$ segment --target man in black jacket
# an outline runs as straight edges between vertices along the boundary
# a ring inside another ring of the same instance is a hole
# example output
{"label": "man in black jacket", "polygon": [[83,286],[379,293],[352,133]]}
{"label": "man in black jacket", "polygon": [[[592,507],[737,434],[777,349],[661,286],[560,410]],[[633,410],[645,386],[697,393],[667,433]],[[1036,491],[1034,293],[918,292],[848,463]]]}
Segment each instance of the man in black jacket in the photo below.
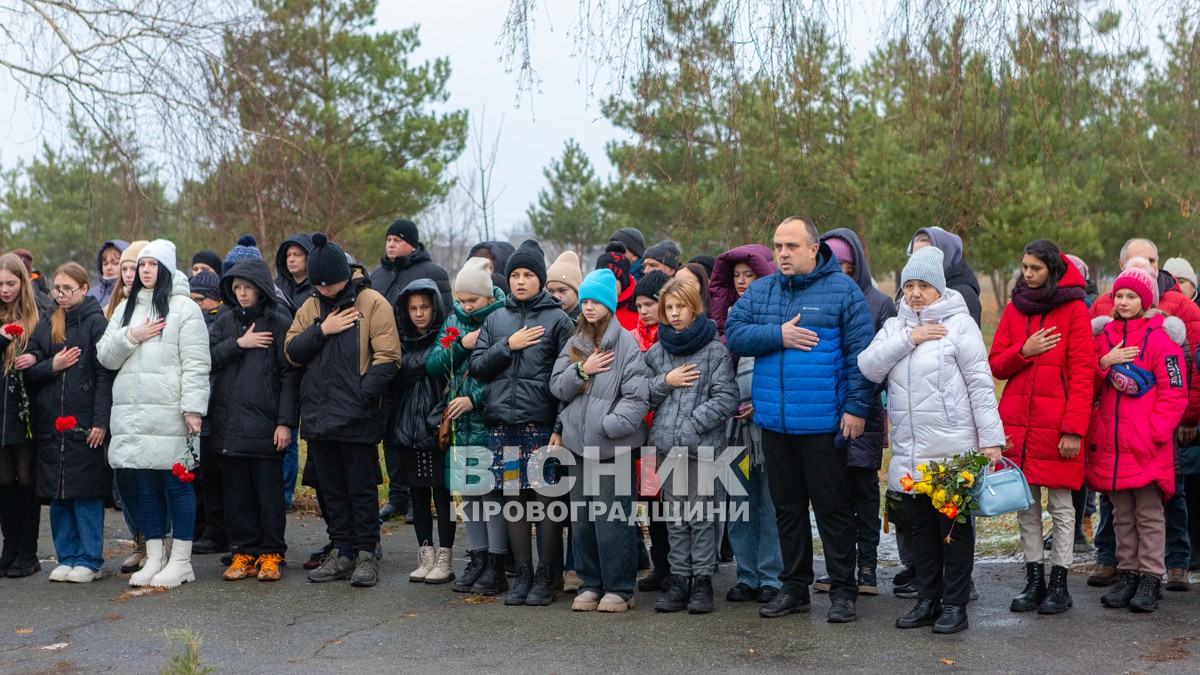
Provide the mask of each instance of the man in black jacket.
{"label": "man in black jacket", "polygon": [[451,288],[446,270],[434,263],[427,249],[420,241],[417,225],[409,220],[402,219],[394,222],[387,230],[384,255],[379,266],[370,274],[371,288],[385,296],[389,304],[394,305],[401,292],[411,282],[418,279],[429,279],[435,282],[442,297],[443,306],[452,307]]}

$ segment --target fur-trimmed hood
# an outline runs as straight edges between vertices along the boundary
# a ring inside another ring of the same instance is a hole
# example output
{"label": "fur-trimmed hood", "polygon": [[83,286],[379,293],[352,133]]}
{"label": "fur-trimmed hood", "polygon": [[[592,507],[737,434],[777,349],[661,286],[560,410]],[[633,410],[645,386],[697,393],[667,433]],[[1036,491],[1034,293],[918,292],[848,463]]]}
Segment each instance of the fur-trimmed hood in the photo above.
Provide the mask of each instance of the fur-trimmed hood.
{"label": "fur-trimmed hood", "polygon": [[[1164,316],[1162,328],[1174,343],[1187,350],[1188,344],[1185,323],[1176,317],[1164,315],[1158,309],[1152,309],[1143,315],[1147,318],[1160,315]],[[1110,316],[1099,316],[1091,320],[1093,336],[1099,335],[1109,323],[1115,320]]]}

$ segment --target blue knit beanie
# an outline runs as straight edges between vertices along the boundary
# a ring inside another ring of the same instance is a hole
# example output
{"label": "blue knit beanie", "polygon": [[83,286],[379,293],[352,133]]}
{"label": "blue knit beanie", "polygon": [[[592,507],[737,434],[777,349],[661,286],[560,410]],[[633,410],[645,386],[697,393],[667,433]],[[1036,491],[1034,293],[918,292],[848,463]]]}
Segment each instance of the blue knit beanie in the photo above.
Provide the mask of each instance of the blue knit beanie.
{"label": "blue knit beanie", "polygon": [[262,260],[263,256],[257,246],[257,242],[254,236],[247,234],[239,238],[237,245],[229,251],[223,263],[221,274],[226,275],[232,267],[238,263],[250,259],[255,259]]}
{"label": "blue knit beanie", "polygon": [[608,308],[610,312],[615,314],[617,307],[617,280],[612,271],[606,268],[602,268],[589,273],[583,280],[578,293],[580,303],[589,299],[600,303]]}

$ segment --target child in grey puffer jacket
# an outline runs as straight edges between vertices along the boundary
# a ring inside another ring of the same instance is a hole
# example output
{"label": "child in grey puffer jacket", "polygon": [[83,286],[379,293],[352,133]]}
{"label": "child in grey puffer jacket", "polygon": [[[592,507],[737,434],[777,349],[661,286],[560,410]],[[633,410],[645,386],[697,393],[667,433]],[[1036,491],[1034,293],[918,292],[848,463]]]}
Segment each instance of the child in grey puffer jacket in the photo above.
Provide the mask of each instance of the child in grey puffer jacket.
{"label": "child in grey puffer jacket", "polygon": [[738,411],[739,394],[730,356],[717,337],[716,324],[704,314],[698,290],[686,281],[672,280],[660,292],[659,317],[659,341],[645,355],[650,378],[650,403],[656,410],[650,440],[657,449],[660,465],[686,462],[686,477],[672,474],[662,483],[662,498],[669,515],[670,558],[673,580],[668,590],[655,605],[656,611],[669,612],[709,613],[713,611],[712,575],[716,572],[720,521],[710,508],[725,500],[719,481],[702,484],[701,477],[730,476],[729,467],[715,467],[715,457],[727,447],[726,424]]}

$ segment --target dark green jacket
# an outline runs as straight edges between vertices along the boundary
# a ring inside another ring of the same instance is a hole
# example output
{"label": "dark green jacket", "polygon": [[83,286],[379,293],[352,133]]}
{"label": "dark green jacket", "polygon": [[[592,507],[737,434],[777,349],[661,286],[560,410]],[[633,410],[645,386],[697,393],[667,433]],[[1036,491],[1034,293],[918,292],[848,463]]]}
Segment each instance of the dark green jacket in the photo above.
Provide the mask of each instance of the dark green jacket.
{"label": "dark green jacket", "polygon": [[[455,299],[453,306],[453,311],[445,322],[437,340],[431,348],[426,359],[426,369],[431,376],[450,379],[453,372],[447,401],[462,396],[468,396],[474,405],[474,409],[457,419],[455,445],[488,447],[488,430],[483,420],[484,385],[467,375],[471,351],[463,347],[461,340],[463,336],[480,328],[488,315],[505,305],[505,293],[498,288],[493,287],[494,302],[471,314],[467,313]],[[458,337],[449,348],[442,346],[442,340],[450,328],[458,331]]]}

